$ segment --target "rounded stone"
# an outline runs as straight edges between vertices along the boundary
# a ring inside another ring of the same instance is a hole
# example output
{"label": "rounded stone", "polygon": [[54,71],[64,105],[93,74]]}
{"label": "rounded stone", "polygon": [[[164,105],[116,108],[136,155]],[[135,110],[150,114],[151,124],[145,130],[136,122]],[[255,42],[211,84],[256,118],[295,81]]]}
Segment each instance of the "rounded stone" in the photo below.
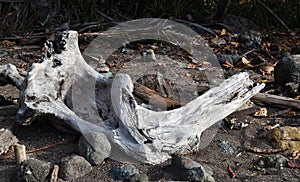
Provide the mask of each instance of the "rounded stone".
{"label": "rounded stone", "polygon": [[139,171],[135,166],[131,165],[122,165],[118,166],[115,166],[112,168],[110,173],[113,178],[120,180],[130,180],[133,175],[139,174]]}
{"label": "rounded stone", "polygon": [[292,82],[296,84],[299,84],[300,82],[300,56],[298,55],[290,55],[289,53],[285,53],[276,65],[274,69],[274,77],[276,82],[284,86],[285,86],[286,83]]}
{"label": "rounded stone", "polygon": [[21,163],[19,170],[19,174],[22,179],[27,182],[34,182],[47,181],[47,178],[50,172],[50,169],[51,167],[49,162],[42,161],[37,159],[28,159]]}
{"label": "rounded stone", "polygon": [[130,182],[148,182],[149,180],[148,176],[145,174],[139,174],[139,173],[134,175],[130,178]]}
{"label": "rounded stone", "polygon": [[194,161],[188,157],[184,156],[174,156],[173,158],[172,156],[171,165],[174,165],[172,166],[176,167],[180,169],[192,169],[198,167],[202,166],[201,165],[201,164],[195,161]]}
{"label": "rounded stone", "polygon": [[92,170],[92,168],[91,164],[82,157],[81,156],[73,155],[72,156],[66,157],[61,160],[60,164],[59,177],[64,180],[69,180],[76,179],[80,177],[84,176]]}
{"label": "rounded stone", "polygon": [[90,133],[82,135],[79,141],[78,148],[79,154],[86,158],[92,165],[97,165],[101,164],[104,160],[104,159],[110,157],[111,147],[110,143],[104,133],[99,132],[97,133]]}

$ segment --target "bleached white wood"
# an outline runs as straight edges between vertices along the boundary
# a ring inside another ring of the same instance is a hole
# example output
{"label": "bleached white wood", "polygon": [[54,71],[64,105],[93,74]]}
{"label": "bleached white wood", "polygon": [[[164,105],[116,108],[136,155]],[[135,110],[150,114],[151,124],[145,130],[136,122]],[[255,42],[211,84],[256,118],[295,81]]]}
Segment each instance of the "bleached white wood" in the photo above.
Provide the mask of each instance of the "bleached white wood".
{"label": "bleached white wood", "polygon": [[83,134],[91,132],[104,132],[112,145],[111,158],[119,161],[158,164],[170,158],[170,155],[179,153],[183,154],[199,149],[201,142],[200,138],[203,131],[233,112],[263,88],[263,84],[253,87],[252,82],[246,73],[240,73],[226,80],[219,86],[211,89],[201,96],[180,108],[169,111],[155,112],[138,105],[133,95],[133,82],[128,74],[120,74],[113,78],[107,78],[97,72],[86,63],[81,55],[78,46],[77,32],[69,31],[64,34],[63,39],[65,43],[64,48],[61,53],[55,53],[50,43],[47,44],[48,57],[44,58],[44,62],[34,64],[26,77],[23,90],[21,91],[20,108],[17,115],[18,122],[22,124],[30,124],[30,118],[42,114],[51,114],[62,119],[75,130]]}
{"label": "bleached white wood", "polygon": [[11,64],[7,64],[3,65],[0,65],[0,85],[2,85],[11,84],[15,86],[19,89],[21,89],[22,84],[24,80],[24,77],[20,75],[15,66]]}

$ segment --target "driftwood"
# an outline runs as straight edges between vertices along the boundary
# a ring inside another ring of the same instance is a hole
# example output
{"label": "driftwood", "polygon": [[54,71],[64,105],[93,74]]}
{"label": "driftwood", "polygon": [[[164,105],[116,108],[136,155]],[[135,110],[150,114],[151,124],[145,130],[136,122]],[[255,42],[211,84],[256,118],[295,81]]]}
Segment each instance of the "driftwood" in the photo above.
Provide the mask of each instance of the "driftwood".
{"label": "driftwood", "polygon": [[21,86],[24,80],[24,77],[21,76],[14,65],[10,64],[6,64],[8,65],[0,65],[0,85],[2,85],[11,84],[15,86],[19,89],[21,89]]}
{"label": "driftwood", "polygon": [[176,100],[172,100],[172,99],[160,96],[158,93],[151,89],[143,85],[136,82],[134,84],[134,88],[133,93],[137,96],[141,98],[143,100],[147,102],[152,101],[152,105],[154,105],[157,107],[161,107],[172,108],[172,109],[180,107],[184,104]]}
{"label": "driftwood", "polygon": [[14,150],[16,158],[16,162],[18,166],[19,165],[24,161],[26,160],[26,150],[25,145],[17,144],[14,145]]}
{"label": "driftwood", "polygon": [[300,100],[297,100],[290,98],[279,96],[269,94],[265,93],[259,93],[257,94],[251,98],[252,101],[258,104],[262,104],[269,105],[273,107],[287,108],[291,108],[300,109]]}
{"label": "driftwood", "polygon": [[[24,125],[29,124],[36,115],[51,114],[61,119],[75,130],[83,134],[94,132],[103,132],[110,142],[112,149],[110,158],[120,161],[156,164],[169,159],[172,154],[184,154],[199,150],[203,145],[201,135],[205,130],[233,112],[263,88],[264,84],[253,87],[253,83],[246,73],[240,73],[226,80],[218,86],[211,89],[194,100],[179,108],[173,110],[157,112],[149,110],[137,104],[133,95],[134,85],[129,75],[120,73],[113,78],[108,78],[97,72],[85,62],[78,48],[78,32],[70,31],[64,34],[61,44],[63,48],[60,53],[55,53],[51,42],[46,43],[46,56],[42,63],[34,63],[24,80],[20,94],[20,108],[17,114],[17,122]],[[15,86],[21,86],[17,82]]]}

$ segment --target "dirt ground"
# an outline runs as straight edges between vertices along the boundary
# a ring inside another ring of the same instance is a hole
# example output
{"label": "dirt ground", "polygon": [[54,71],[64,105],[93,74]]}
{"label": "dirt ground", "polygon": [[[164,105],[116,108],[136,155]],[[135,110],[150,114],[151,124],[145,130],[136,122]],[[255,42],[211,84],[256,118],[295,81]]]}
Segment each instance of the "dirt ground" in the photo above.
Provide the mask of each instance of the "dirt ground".
{"label": "dirt ground", "polygon": [[[257,118],[252,116],[256,110],[261,107],[257,106],[246,110],[236,112],[227,117],[222,123],[221,127],[212,142],[205,148],[198,153],[187,155],[191,158],[210,168],[213,172],[213,176],[216,181],[275,181],[300,181],[300,170],[295,168],[270,168],[258,169],[255,162],[262,156],[268,154],[260,154],[246,151],[245,149],[250,147],[255,147],[263,149],[270,149],[275,147],[265,138],[269,127],[279,123],[282,126],[286,125],[299,126],[300,119],[289,114],[282,115],[271,117]],[[39,118],[29,126],[22,126],[14,124],[15,120],[14,116],[6,117],[0,116],[0,128],[12,126],[12,131],[17,137],[27,148],[27,150],[34,150],[29,156],[57,164],[63,157],[73,154],[77,154],[77,144],[79,137],[78,135],[63,133],[52,126],[47,118]],[[4,64],[11,63],[17,65],[19,71],[23,72],[27,71],[31,63],[40,61],[38,55],[41,55],[42,49],[40,48],[17,49],[12,48],[19,45],[9,46],[2,45],[0,49],[8,51],[9,56],[0,60],[0,64]],[[182,180],[182,177],[177,175],[170,166],[170,160],[163,164],[155,166],[135,164],[135,166],[143,173],[147,174],[151,182],[156,181]],[[108,175],[111,167],[120,163],[107,158],[103,165],[93,166],[93,170],[85,176],[72,181],[84,182],[99,181],[116,181]],[[9,158],[10,152],[0,158],[0,182],[16,181],[16,167],[14,157]],[[18,90],[11,86],[0,86],[0,95],[4,96],[8,101],[15,101],[18,97]],[[226,125],[225,120],[229,121],[234,118],[239,122],[246,123],[249,125],[239,129],[231,129]],[[220,147],[221,141],[226,141],[232,145],[233,153],[229,154]],[[289,36],[282,38],[279,35],[278,38],[281,42],[285,42],[282,47],[290,47]],[[272,108],[268,106],[269,115],[276,113],[284,109]],[[228,170],[229,165],[238,177],[231,179]],[[62,141],[66,141],[61,144],[46,148],[42,148]],[[24,53],[33,53],[30,57]],[[288,157],[289,154],[282,154]]]}

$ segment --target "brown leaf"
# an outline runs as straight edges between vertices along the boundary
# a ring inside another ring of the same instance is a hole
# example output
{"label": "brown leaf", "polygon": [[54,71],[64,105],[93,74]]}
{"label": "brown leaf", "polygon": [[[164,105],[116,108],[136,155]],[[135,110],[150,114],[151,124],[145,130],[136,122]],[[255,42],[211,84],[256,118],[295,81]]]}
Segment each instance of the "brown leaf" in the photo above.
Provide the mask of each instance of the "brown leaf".
{"label": "brown leaf", "polygon": [[259,117],[267,117],[267,109],[265,108],[261,108],[255,112],[254,116]]}

